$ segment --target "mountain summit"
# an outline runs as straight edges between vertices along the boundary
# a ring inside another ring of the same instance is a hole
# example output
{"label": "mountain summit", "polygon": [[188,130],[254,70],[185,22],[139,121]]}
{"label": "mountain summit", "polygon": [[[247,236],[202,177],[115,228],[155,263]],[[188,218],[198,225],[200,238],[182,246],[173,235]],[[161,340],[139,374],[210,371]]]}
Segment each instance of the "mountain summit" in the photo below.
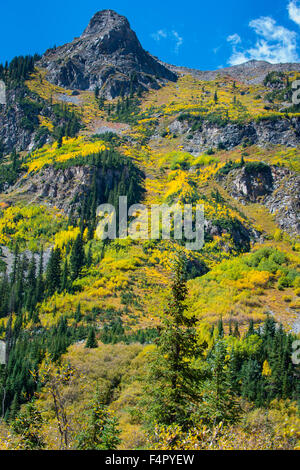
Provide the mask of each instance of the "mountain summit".
{"label": "mountain summit", "polygon": [[92,90],[98,87],[102,95],[109,98],[128,94],[133,91],[159,88],[161,84],[167,80],[175,81],[177,76],[154,58],[143,49],[135,33],[131,28],[127,19],[111,10],[104,10],[95,14],[81,36],[66,45],[46,51],[40,64],[48,70],[47,78],[53,83],[71,89]]}
{"label": "mountain summit", "polygon": [[126,17],[120,15],[116,12],[112,10],[103,10],[96,13],[92,18],[89,24],[81,36],[88,35],[99,35],[103,34],[108,33],[113,30],[117,31],[118,29],[122,34],[126,34],[127,30],[134,34],[131,30],[129,22]]}

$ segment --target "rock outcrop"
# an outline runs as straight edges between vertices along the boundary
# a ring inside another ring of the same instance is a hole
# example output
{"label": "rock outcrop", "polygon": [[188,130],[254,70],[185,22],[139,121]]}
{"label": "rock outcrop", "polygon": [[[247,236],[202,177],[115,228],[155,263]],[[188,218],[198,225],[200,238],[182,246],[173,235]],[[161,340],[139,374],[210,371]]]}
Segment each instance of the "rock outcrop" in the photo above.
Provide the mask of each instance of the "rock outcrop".
{"label": "rock outcrop", "polygon": [[139,89],[157,89],[166,80],[176,80],[177,76],[143,49],[136,35],[132,30],[127,19],[111,10],[105,10],[96,13],[83,33],[79,38],[75,38],[71,43],[47,51],[40,62],[40,66],[47,68],[47,77],[50,82],[70,89],[93,90],[98,87],[104,97],[111,98],[128,94]]}
{"label": "rock outcrop", "polygon": [[287,72],[296,71],[300,72],[300,63],[288,63],[272,64],[266,61],[254,60],[250,60],[242,64],[211,71],[204,71],[171,65],[160,62],[175,74],[189,74],[200,80],[210,81],[222,76],[229,76],[244,83],[253,85],[262,84],[266,76],[271,72]]}
{"label": "rock outcrop", "polygon": [[230,189],[230,192],[233,197],[242,199],[246,202],[259,202],[266,196],[272,193],[274,188],[273,183],[273,176],[271,167],[260,162],[257,165],[247,165],[239,169],[231,171],[227,179],[226,184]]}
{"label": "rock outcrop", "polygon": [[261,163],[257,165],[245,166],[242,168],[232,170],[222,181],[224,186],[233,198],[239,199],[244,205],[250,202],[264,204],[274,216],[276,221],[282,230],[284,230],[292,235],[300,235],[300,176],[285,168],[265,165]]}
{"label": "rock outcrop", "polygon": [[[14,148],[18,151],[26,149],[32,149],[38,142],[36,131],[32,126],[30,126],[26,118],[26,113],[24,110],[25,102],[22,106],[23,99],[31,99],[31,96],[29,92],[21,86],[18,86],[7,90],[6,97],[7,101],[6,105],[0,105],[0,141],[3,153],[5,154],[11,152]],[[41,136],[41,138],[45,137],[45,140],[40,140],[40,144],[42,145],[46,142],[47,136]],[[38,123],[37,113],[35,117]]]}
{"label": "rock outcrop", "polygon": [[182,135],[187,135],[184,144],[184,149],[193,154],[197,154],[211,148],[221,146],[229,150],[241,144],[267,146],[270,144],[277,145],[282,145],[288,147],[295,147],[300,144],[300,117],[286,118],[283,117],[278,119],[267,119],[241,124],[236,123],[216,124],[206,121],[202,123],[201,128],[193,132],[191,123],[187,121],[179,121],[177,118],[169,127],[170,131]]}
{"label": "rock outcrop", "polygon": [[282,230],[284,230],[293,235],[300,235],[300,176],[289,171],[288,169],[273,167],[272,170],[274,184],[273,185],[273,192],[269,195],[265,197],[264,202],[266,206],[274,216]]}
{"label": "rock outcrop", "polygon": [[[80,206],[80,204],[92,185],[93,177],[95,170],[92,166],[76,166],[64,169],[57,169],[50,166],[44,168],[38,172],[23,176],[18,182],[7,191],[8,200],[11,193],[18,197],[25,197],[28,203],[43,204],[54,206],[68,214],[73,210]],[[117,171],[112,169],[105,172],[105,180],[106,184],[112,183]],[[98,168],[96,175],[96,179],[100,188],[104,178],[102,169]]]}

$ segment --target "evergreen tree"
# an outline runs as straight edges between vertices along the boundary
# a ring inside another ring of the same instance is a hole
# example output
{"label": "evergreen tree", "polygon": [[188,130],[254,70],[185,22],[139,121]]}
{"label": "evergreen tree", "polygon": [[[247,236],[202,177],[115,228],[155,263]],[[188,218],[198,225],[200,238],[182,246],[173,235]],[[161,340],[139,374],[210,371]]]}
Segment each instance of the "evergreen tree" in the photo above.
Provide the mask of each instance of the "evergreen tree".
{"label": "evergreen tree", "polygon": [[9,416],[10,420],[14,420],[16,417],[18,413],[20,408],[19,401],[17,393],[15,393],[14,398],[11,405],[10,410]]}
{"label": "evergreen tree", "polygon": [[230,317],[229,324],[229,336],[232,336],[233,333],[232,328],[232,320]]}
{"label": "evergreen tree", "polygon": [[92,257],[92,251],[91,242],[89,245],[87,254],[86,259],[86,266],[89,267],[92,265],[93,258]]}
{"label": "evergreen tree", "polygon": [[90,328],[87,340],[85,347],[90,349],[97,348],[98,348],[98,343],[96,337],[95,331],[94,328]]}
{"label": "evergreen tree", "polygon": [[186,427],[190,421],[193,409],[198,397],[197,383],[199,379],[199,371],[193,367],[192,362],[195,356],[200,354],[196,339],[196,333],[194,328],[195,318],[189,318],[185,315],[187,294],[185,261],[183,257],[179,256],[174,265],[174,275],[172,285],[172,292],[167,312],[164,319],[162,328],[153,362],[151,366],[148,382],[151,383],[151,398],[148,404],[148,420],[168,425],[176,423]]}
{"label": "evergreen tree", "polygon": [[26,307],[30,313],[31,312],[32,312],[36,304],[37,299],[36,298],[36,265],[34,256],[32,254],[32,258],[30,263],[26,281]]}
{"label": "evergreen tree", "polygon": [[202,419],[210,425],[214,425],[217,423],[230,424],[234,423],[238,420],[241,413],[241,409],[236,395],[231,387],[226,356],[227,355],[225,341],[220,339],[215,346],[212,352],[210,360],[211,366],[211,378],[203,385],[203,402],[200,406],[200,415]]}
{"label": "evergreen tree", "polygon": [[14,254],[13,265],[11,275],[11,283],[12,285],[15,284],[17,275],[17,270],[19,262],[19,249],[18,244],[15,244],[14,249]]}
{"label": "evergreen tree", "polygon": [[234,331],[233,335],[237,338],[241,337],[240,336],[239,328],[238,323],[236,320],[235,325]]}
{"label": "evergreen tree", "polygon": [[85,253],[84,251],[82,235],[80,233],[75,240],[71,250],[70,261],[71,272],[72,280],[75,280],[79,275],[83,266],[84,266],[85,262]]}
{"label": "evergreen tree", "polygon": [[45,444],[41,435],[41,431],[42,417],[40,413],[37,409],[34,403],[28,403],[25,407],[20,413],[17,418],[12,424],[12,428],[14,433],[20,437],[21,441],[21,445],[24,450],[36,450],[44,448]]}
{"label": "evergreen tree", "polygon": [[47,266],[46,277],[46,281],[47,291],[50,296],[54,294],[56,290],[59,290],[61,286],[61,252],[59,248],[54,248],[56,249],[52,249],[49,261]]}
{"label": "evergreen tree", "polygon": [[81,311],[81,307],[80,303],[78,303],[75,315],[75,319],[77,323],[80,322],[80,321],[82,317]]}
{"label": "evergreen tree", "polygon": [[[261,389],[260,385],[262,380],[262,367],[256,359],[248,359],[248,361],[244,361],[241,371],[242,386],[241,391],[243,397],[248,399],[253,402],[257,402],[258,393]],[[262,405],[262,402],[258,402],[258,406]]]}
{"label": "evergreen tree", "polygon": [[121,442],[119,438],[120,431],[118,428],[118,422],[116,418],[113,414],[104,404],[97,386],[94,398],[90,405],[88,412],[88,416],[86,429],[77,437],[77,448],[81,450],[115,450]]}
{"label": "evergreen tree", "polygon": [[44,256],[43,249],[42,247],[40,254],[39,264],[37,280],[36,285],[36,301],[41,303],[44,297],[44,290],[45,288],[43,275],[44,263]]}
{"label": "evergreen tree", "polygon": [[221,317],[220,320],[218,322],[218,334],[219,338],[223,338],[224,336],[224,332],[223,321]]}
{"label": "evergreen tree", "polygon": [[68,262],[67,258],[66,258],[64,263],[62,275],[61,284],[61,291],[68,291],[69,289],[69,269]]}
{"label": "evergreen tree", "polygon": [[255,334],[254,326],[254,322],[253,319],[250,319],[249,326],[249,328],[246,334],[246,337],[250,336]]}

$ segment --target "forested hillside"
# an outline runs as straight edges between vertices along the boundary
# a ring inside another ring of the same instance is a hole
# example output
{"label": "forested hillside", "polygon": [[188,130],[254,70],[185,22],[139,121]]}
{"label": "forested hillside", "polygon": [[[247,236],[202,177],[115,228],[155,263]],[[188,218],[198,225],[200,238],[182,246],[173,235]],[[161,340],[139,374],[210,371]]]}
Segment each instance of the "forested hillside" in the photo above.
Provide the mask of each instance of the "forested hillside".
{"label": "forested hillside", "polygon": [[[295,344],[300,335],[300,158],[300,108],[291,101],[293,80],[300,79],[299,64],[264,65],[253,62],[245,76],[242,68],[231,68],[208,74],[163,64],[144,51],[125,18],[107,10],[96,15],[83,35],[72,43],[48,51],[42,56],[18,57],[0,67],[0,77],[7,87],[7,106],[0,106],[0,339],[6,346],[5,364],[0,365],[0,449],[82,449],[161,449],[165,450],[300,449],[300,372]],[[128,206],[139,203],[149,208],[154,204],[203,204],[205,221],[204,244],[202,250],[188,250],[184,239],[99,239],[97,207],[104,202],[118,207],[120,196],[128,196]],[[104,38],[93,70],[90,43],[101,34]],[[120,60],[120,35],[124,33],[129,41]],[[107,34],[115,38],[112,53]],[[111,66],[104,62],[111,53]]]}

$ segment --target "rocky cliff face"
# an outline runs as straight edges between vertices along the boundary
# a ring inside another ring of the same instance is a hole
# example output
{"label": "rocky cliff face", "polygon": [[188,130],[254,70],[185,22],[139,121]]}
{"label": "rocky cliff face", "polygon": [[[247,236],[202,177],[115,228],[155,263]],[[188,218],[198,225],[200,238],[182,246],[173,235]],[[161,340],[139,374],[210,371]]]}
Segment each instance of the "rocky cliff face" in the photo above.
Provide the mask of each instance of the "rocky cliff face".
{"label": "rocky cliff face", "polygon": [[204,122],[199,130],[192,132],[191,125],[188,121],[183,121],[175,120],[169,127],[171,132],[182,135],[186,134],[186,138],[184,146],[186,151],[195,154],[217,146],[221,144],[228,150],[244,143],[255,145],[266,146],[270,144],[287,146],[288,147],[295,147],[300,144],[300,118],[295,117],[291,119],[283,118],[274,120],[270,119],[266,119],[261,121],[255,121],[243,124],[230,123],[223,125],[213,124],[209,122]]}
{"label": "rocky cliff face", "polygon": [[44,204],[57,207],[62,210],[67,214],[79,204],[90,187],[92,183],[94,168],[87,166],[77,166],[65,169],[56,169],[53,167],[45,167],[39,172],[34,174],[26,175],[19,179],[17,183],[7,191],[8,199],[12,193],[18,197],[25,196],[29,203],[34,204]]}
{"label": "rocky cliff face", "polygon": [[27,174],[20,178],[15,185],[9,188],[6,192],[6,198],[9,203],[11,195],[15,198],[24,198],[30,204],[43,204],[56,207],[61,210],[66,214],[79,208],[84,198],[90,190],[95,176],[97,187],[100,192],[107,187],[111,189],[113,187],[114,181],[119,179],[121,175],[120,169],[115,168],[107,169],[93,167],[93,166],[84,165],[82,166],[74,166],[64,169],[58,169],[51,166],[45,167],[37,173]]}
{"label": "rocky cliff face", "polygon": [[273,185],[273,191],[265,197],[264,202],[266,206],[274,216],[282,230],[286,231],[293,235],[300,235],[300,176],[293,173],[286,169],[273,167],[272,170],[274,184]]}
{"label": "rocky cliff face", "polygon": [[39,103],[37,103],[36,113],[33,117],[36,121],[37,125],[36,129],[28,123],[26,116],[26,100],[32,100],[31,94],[21,85],[14,88],[8,89],[6,95],[7,101],[7,105],[0,105],[0,140],[2,147],[2,151],[6,153],[10,152],[14,149],[18,151],[26,149],[31,149],[40,141],[41,146],[46,143],[47,137],[46,135],[38,137],[37,135],[38,121],[38,109]]}
{"label": "rocky cliff face", "polygon": [[231,172],[229,177],[227,180],[227,186],[229,184],[231,194],[233,197],[242,199],[247,202],[257,202],[261,200],[272,192],[274,188],[273,185],[273,175],[270,167],[266,165],[260,165],[256,168],[250,168],[249,170],[247,166]]}
{"label": "rocky cliff face", "polygon": [[253,166],[251,170],[246,166],[240,169],[232,170],[223,181],[224,186],[234,198],[238,199],[245,204],[251,202],[264,204],[274,216],[279,226],[284,230],[293,235],[300,235],[300,221],[299,217],[300,211],[300,176],[292,172],[285,168],[265,165]]}
{"label": "rocky cliff face", "polygon": [[48,70],[47,78],[53,83],[71,89],[92,90],[99,87],[103,96],[110,98],[136,91],[139,87],[143,89],[158,88],[164,80],[176,80],[177,75],[165,67],[143,49],[135,33],[131,30],[128,20],[124,17],[111,10],[106,10],[96,13],[81,36],[70,43],[58,48],[47,51],[39,64]]}

